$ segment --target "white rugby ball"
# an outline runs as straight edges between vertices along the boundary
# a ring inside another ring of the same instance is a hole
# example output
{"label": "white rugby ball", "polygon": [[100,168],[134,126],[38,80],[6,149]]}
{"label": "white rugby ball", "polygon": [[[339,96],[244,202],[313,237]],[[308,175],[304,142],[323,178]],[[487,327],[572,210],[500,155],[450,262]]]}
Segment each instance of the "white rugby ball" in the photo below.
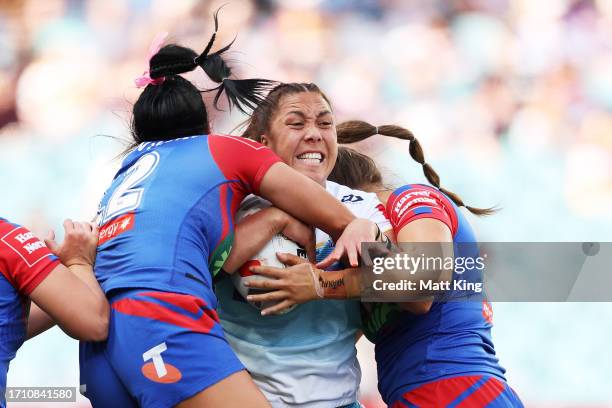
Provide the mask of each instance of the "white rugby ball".
{"label": "white rugby ball", "polygon": [[[277,259],[276,253],[290,253],[307,259],[305,250],[299,246],[293,241],[278,233],[264,246],[258,254],[244,264],[236,271],[231,275],[234,286],[244,299],[250,294],[258,294],[267,292],[267,290],[246,287],[244,283],[248,281],[257,280],[266,280],[272,279],[262,275],[255,274],[249,270],[250,267],[260,265],[271,266],[279,268],[287,267]],[[264,208],[270,207],[271,203],[257,196],[251,195],[243,200],[235,218],[236,222]],[[262,310],[274,305],[278,302],[247,302],[258,309]],[[284,314],[294,309],[295,305],[282,312]]]}

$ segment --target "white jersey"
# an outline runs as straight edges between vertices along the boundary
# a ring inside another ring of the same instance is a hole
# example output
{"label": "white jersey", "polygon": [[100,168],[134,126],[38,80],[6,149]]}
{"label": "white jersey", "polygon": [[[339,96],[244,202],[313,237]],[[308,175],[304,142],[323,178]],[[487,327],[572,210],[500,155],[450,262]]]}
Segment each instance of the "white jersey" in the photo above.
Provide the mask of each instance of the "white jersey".
{"label": "white jersey", "polygon": [[[361,372],[356,356],[355,335],[361,324],[358,301],[327,300],[310,302],[300,305],[286,314],[262,317],[257,309],[246,302],[234,289],[230,278],[225,277],[215,286],[219,302],[217,310],[228,341],[259,387],[274,408],[299,406],[305,408],[328,408],[351,404],[356,401]],[[382,231],[388,231],[391,226],[384,213],[384,208],[374,194],[352,189],[327,180],[326,190],[347,206],[356,217],[369,219],[377,223]],[[321,260],[333,250],[333,242],[327,233],[316,229],[316,249],[317,261]]]}

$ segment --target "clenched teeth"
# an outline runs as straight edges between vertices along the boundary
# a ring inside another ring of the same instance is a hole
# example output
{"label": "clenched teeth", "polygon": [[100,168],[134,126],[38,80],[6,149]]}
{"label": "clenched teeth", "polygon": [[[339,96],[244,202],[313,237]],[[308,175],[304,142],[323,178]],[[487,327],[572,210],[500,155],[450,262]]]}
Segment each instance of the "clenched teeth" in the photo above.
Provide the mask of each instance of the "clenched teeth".
{"label": "clenched teeth", "polygon": [[303,153],[303,154],[297,156],[298,159],[307,160],[318,160],[320,163],[323,159],[323,157],[321,153],[311,152],[307,153]]}

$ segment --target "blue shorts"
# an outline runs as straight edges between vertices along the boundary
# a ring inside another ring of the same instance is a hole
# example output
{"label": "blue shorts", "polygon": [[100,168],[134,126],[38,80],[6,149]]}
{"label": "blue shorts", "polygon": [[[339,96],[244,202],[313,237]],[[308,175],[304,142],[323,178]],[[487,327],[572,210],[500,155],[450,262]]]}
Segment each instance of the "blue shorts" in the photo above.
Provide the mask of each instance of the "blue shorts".
{"label": "blue shorts", "polygon": [[479,375],[446,378],[421,385],[406,392],[396,401],[388,405],[392,408],[452,408],[456,407],[469,408],[525,408],[519,398],[506,382],[495,377]]}
{"label": "blue shorts", "polygon": [[80,371],[82,392],[96,408],[139,407],[171,407],[244,368],[225,339],[216,312],[208,307],[202,299],[189,295],[155,291],[130,290],[111,297],[111,311],[108,340],[104,342],[80,342]]}

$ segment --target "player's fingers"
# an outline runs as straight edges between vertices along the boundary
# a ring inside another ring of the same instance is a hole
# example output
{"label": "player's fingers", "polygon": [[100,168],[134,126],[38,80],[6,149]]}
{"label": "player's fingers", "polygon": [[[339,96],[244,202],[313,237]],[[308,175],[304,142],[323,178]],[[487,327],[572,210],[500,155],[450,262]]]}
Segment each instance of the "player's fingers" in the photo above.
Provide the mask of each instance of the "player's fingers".
{"label": "player's fingers", "polygon": [[58,245],[55,241],[46,239],[44,241],[46,246],[51,252],[57,255],[59,247]]}
{"label": "player's fingers", "polygon": [[286,285],[286,281],[279,279],[253,279],[244,282],[244,286],[249,288],[262,289],[274,290],[275,289],[283,289]]}
{"label": "player's fingers", "polygon": [[292,254],[288,253],[276,253],[277,258],[284,264],[288,266],[291,266],[303,263],[307,263],[308,261],[302,258]]}
{"label": "player's fingers", "polygon": [[75,221],[72,223],[74,226],[74,230],[81,233],[85,232],[87,227],[85,227],[85,225],[81,222]]}
{"label": "player's fingers", "polygon": [[81,222],[78,224],[81,224],[82,228],[82,232],[85,234],[88,239],[97,239],[98,234],[94,227],[95,224],[88,222]]}
{"label": "player's fingers", "polygon": [[82,234],[83,234],[89,231],[89,227],[84,225],[84,223],[82,222],[76,221],[74,222],[75,228],[75,230]]}
{"label": "player's fingers", "polygon": [[64,229],[66,234],[70,233],[74,231],[74,224],[72,220],[68,218],[64,220],[63,225]]}
{"label": "player's fingers", "polygon": [[306,247],[305,247],[307,255],[308,261],[312,263],[315,263],[316,261],[316,246],[313,242],[313,244]]}
{"label": "player's fingers", "polygon": [[247,296],[247,300],[250,302],[259,302],[274,301],[278,301],[286,299],[288,295],[287,291],[281,290],[277,290],[266,293],[256,294]]}
{"label": "player's fingers", "polygon": [[91,227],[92,232],[97,235],[99,234],[99,227],[97,223],[93,222],[89,222],[89,223]]}
{"label": "player's fingers", "polygon": [[353,267],[357,267],[358,265],[358,255],[357,248],[354,246],[349,246],[347,249],[347,254],[350,266]]}
{"label": "player's fingers", "polygon": [[285,310],[286,309],[294,305],[294,302],[293,302],[289,300],[284,300],[284,301],[263,310],[262,310],[261,314],[262,316],[278,314]]}
{"label": "player's fingers", "polygon": [[338,246],[336,246],[332,253],[320,262],[316,264],[316,267],[321,269],[325,269],[327,268],[336,262],[340,259],[343,253],[342,248]]}
{"label": "player's fingers", "polygon": [[308,240],[303,246],[304,250],[305,248],[307,258],[309,262],[314,263],[316,262],[316,239],[314,229],[311,229],[311,233]]}
{"label": "player's fingers", "polygon": [[98,242],[99,238],[99,227],[96,223],[92,222],[88,222],[89,226],[90,224],[91,232],[91,240],[96,243]]}
{"label": "player's fingers", "polygon": [[58,248],[58,244],[55,241],[55,234],[53,230],[50,230],[47,234],[46,238],[44,240],[45,244],[49,250],[55,253]]}
{"label": "player's fingers", "polygon": [[253,266],[249,268],[250,271],[254,273],[270,277],[279,278],[280,278],[284,277],[285,273],[284,274],[284,270],[285,269],[268,266],[260,265],[262,266]]}
{"label": "player's fingers", "polygon": [[324,259],[320,262],[316,264],[316,267],[320,269],[326,269],[333,264],[339,260],[331,255],[330,255]]}
{"label": "player's fingers", "polygon": [[88,234],[90,234],[92,231],[92,224],[89,222],[79,222],[80,227]]}

